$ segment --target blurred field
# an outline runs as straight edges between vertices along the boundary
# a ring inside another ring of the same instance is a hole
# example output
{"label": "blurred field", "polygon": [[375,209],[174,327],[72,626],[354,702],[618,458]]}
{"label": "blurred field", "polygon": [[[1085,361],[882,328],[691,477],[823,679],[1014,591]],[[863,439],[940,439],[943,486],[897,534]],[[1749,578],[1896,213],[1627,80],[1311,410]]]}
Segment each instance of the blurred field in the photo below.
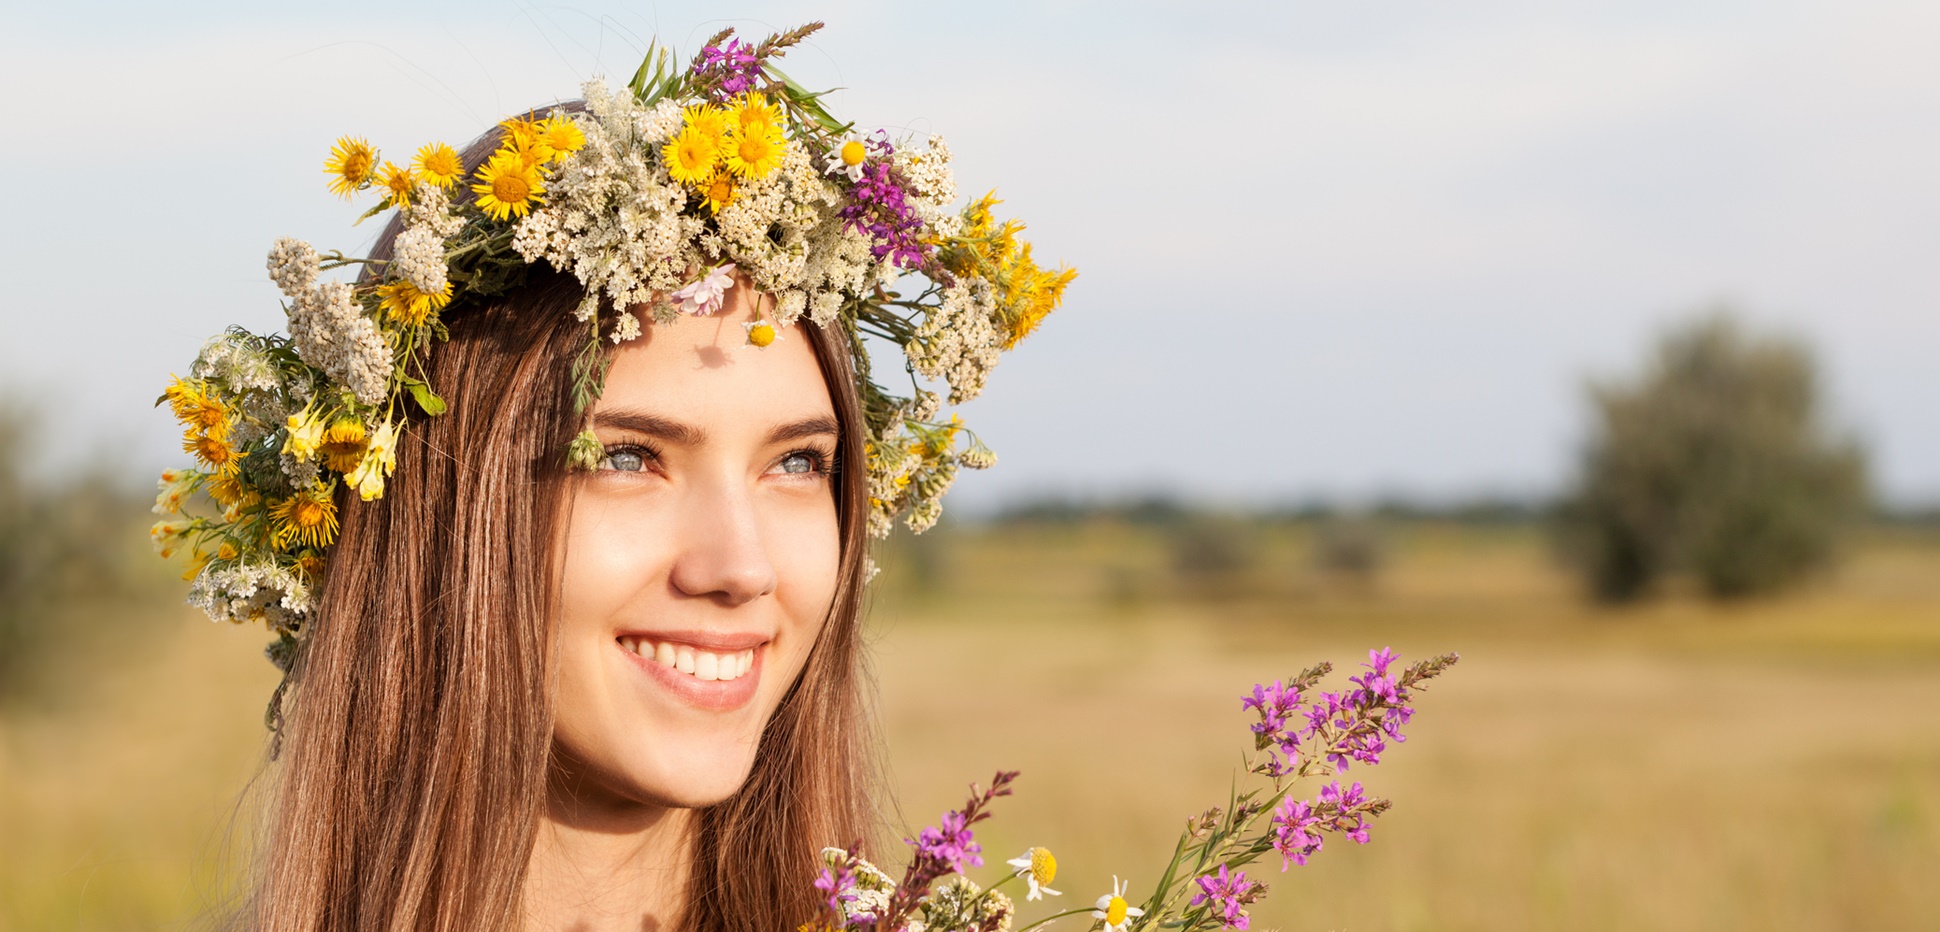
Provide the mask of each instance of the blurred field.
{"label": "blurred field", "polygon": [[[883,718],[903,813],[920,826],[999,766],[1025,772],[982,836],[992,865],[1038,843],[1058,852],[1063,907],[1089,903],[1118,873],[1137,890],[1154,879],[1184,817],[1223,799],[1247,734],[1236,698],[1256,681],[1290,674],[1316,658],[1352,667],[1368,648],[1391,644],[1407,657],[1459,649],[1464,661],[1422,696],[1410,739],[1380,767],[1351,774],[1397,802],[1366,847],[1332,843],[1307,868],[1266,872],[1275,889],[1255,915],[1256,930],[1933,929],[1940,909],[1940,617],[1940,539],[1908,532],[1871,534],[1838,572],[1785,599],[1716,607],[1677,594],[1625,612],[1589,607],[1551,566],[1540,537],[1527,528],[1418,524],[1390,530],[1386,567],[1366,579],[1318,569],[1310,525],[1243,526],[1246,561],[1197,567],[1175,533],[1113,522],[949,528],[886,554],[873,615]],[[112,929],[180,926],[222,893],[237,796],[261,761],[261,707],[275,681],[256,632],[222,629],[162,603],[64,661],[57,698],[8,709],[0,733],[0,928]]]}

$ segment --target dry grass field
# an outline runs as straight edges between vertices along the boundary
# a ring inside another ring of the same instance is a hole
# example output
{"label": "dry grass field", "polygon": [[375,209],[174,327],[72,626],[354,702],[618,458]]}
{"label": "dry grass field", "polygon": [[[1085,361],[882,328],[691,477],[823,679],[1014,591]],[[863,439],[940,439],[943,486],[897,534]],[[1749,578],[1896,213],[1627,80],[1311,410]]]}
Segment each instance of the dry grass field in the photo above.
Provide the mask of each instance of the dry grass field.
{"label": "dry grass field", "polygon": [[[992,865],[1038,843],[1058,852],[1063,907],[1090,901],[1119,874],[1136,890],[1153,881],[1185,816],[1223,799],[1247,736],[1237,697],[1256,681],[1286,675],[1319,658],[1351,668],[1369,648],[1390,645],[1407,657],[1458,649],[1463,662],[1421,696],[1410,739],[1377,768],[1351,774],[1396,802],[1367,847],[1332,843],[1308,867],[1264,872],[1274,891],[1255,913],[1256,930],[1911,930],[1940,926],[1940,541],[1876,532],[1835,573],[1784,599],[1719,607],[1676,593],[1621,612],[1583,604],[1529,530],[1419,526],[1393,531],[1387,565],[1370,579],[1337,578],[1316,569],[1306,528],[1249,528],[1245,564],[1181,576],[1182,544],[1155,530],[1085,524],[955,529],[885,555],[872,618],[883,725],[901,812],[918,827],[1000,766],[1024,775],[982,835]],[[126,636],[71,657],[70,690],[0,719],[0,929],[180,928],[223,894],[239,796],[261,762],[261,706],[275,680],[254,633],[213,627],[184,610],[161,607]]]}

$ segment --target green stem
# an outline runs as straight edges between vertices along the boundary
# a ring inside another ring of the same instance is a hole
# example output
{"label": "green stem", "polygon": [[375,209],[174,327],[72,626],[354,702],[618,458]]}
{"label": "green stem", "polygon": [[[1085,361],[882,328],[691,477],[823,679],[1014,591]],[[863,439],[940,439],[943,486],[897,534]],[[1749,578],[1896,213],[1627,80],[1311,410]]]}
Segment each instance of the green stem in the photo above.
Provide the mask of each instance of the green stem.
{"label": "green stem", "polygon": [[1078,907],[1073,909],[1051,915],[1018,930],[1016,932],[1027,932],[1049,923],[1057,919],[1088,911],[1093,907]]}

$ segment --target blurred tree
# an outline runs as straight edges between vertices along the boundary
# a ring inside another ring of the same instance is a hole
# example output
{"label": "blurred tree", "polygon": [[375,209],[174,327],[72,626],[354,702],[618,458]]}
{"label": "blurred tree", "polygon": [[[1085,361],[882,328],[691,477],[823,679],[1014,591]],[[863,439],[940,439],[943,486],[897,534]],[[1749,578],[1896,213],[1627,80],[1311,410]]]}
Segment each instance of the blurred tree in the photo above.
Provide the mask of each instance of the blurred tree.
{"label": "blurred tree", "polygon": [[1364,588],[1371,586],[1386,560],[1387,543],[1382,529],[1371,516],[1353,514],[1335,514],[1321,520],[1314,529],[1313,561],[1316,569],[1325,575]]}
{"label": "blurred tree", "polygon": [[1581,569],[1595,597],[1607,601],[1633,600],[1665,573],[1692,573],[1712,596],[1725,598],[1765,593],[1782,587],[1830,558],[1839,530],[1862,512],[1865,500],[1865,460],[1855,442],[1834,436],[1823,421],[1815,364],[1807,347],[1789,339],[1748,335],[1727,313],[1717,312],[1665,334],[1646,373],[1634,383],[1596,383],[1589,388],[1597,423],[1582,459],[1579,485],[1560,511],[1564,553]]}
{"label": "blurred tree", "polygon": [[1202,599],[1228,599],[1250,594],[1252,587],[1251,572],[1257,561],[1259,545],[1257,530],[1246,522],[1235,517],[1203,513],[1161,525],[1175,576],[1189,596]]}
{"label": "blurred tree", "polygon": [[66,623],[76,622],[77,607],[105,608],[105,599],[126,595],[133,587],[129,564],[129,542],[139,539],[142,504],[109,476],[99,473],[67,474],[58,479],[33,475],[28,456],[39,448],[36,419],[17,407],[0,406],[0,703],[20,699],[42,684],[38,675],[54,650],[73,641]]}

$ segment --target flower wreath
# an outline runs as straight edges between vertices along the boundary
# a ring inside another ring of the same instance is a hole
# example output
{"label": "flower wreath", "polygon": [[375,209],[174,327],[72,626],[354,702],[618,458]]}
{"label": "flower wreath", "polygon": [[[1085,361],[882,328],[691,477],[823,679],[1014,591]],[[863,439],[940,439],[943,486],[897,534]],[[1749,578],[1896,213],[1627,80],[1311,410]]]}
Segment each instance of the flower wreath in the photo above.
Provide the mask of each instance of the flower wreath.
{"label": "flower wreath", "polygon": [[[162,474],[152,537],[161,554],[189,553],[190,601],[218,620],[262,622],[279,636],[268,653],[284,672],[315,602],[313,588],[339,530],[336,497],[346,486],[367,501],[379,498],[395,465],[398,438],[415,416],[438,417],[447,406],[424,377],[427,353],[448,334],[441,318],[466,301],[504,293],[539,260],[577,277],[586,293],[576,312],[588,336],[573,365],[575,402],[583,413],[599,395],[607,358],[602,335],[619,345],[640,334],[639,308],[661,321],[716,312],[736,274],[773,299],[773,312],[747,324],[746,343],[763,348],[799,318],[842,330],[854,352],[867,439],[871,533],[886,537],[898,517],[917,533],[932,525],[957,470],[990,467],[996,456],[942,407],[975,398],[998,359],[1056,308],[1075,270],[1040,268],[1015,221],[994,219],[991,194],[957,208],[950,152],[938,135],[921,142],[856,131],[774,65],[785,52],[821,27],[815,22],[748,45],[724,29],[684,68],[656,46],[623,90],[595,79],[583,85],[584,111],[507,118],[500,147],[469,175],[452,145],[422,146],[408,167],[388,161],[360,137],[338,139],[325,165],[331,191],[347,198],[373,188],[383,197],[361,220],[395,209],[403,224],[388,260],[352,258],[285,237],[269,251],[268,272],[286,299],[288,334],[257,335],[234,327],[205,344],[186,377],[175,377],[161,398],[186,427],[183,448],[197,463]],[[910,391],[894,393],[871,379],[864,335],[900,345]],[[574,469],[598,466],[601,446],[586,430],[561,455]],[[325,279],[321,272],[362,265],[355,283]],[[214,515],[183,512],[198,492],[213,504]]]}

